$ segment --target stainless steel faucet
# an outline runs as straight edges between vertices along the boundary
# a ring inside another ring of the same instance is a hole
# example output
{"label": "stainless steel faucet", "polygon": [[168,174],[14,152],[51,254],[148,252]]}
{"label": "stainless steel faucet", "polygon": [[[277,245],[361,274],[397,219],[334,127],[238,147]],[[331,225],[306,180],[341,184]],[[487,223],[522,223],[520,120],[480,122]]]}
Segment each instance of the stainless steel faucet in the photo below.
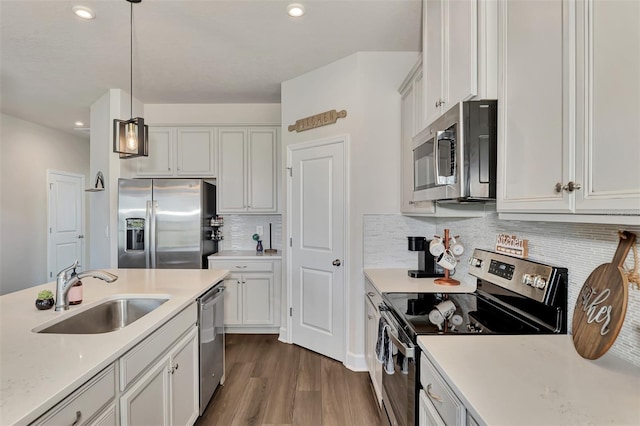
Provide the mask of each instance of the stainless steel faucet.
{"label": "stainless steel faucet", "polygon": [[113,282],[119,278],[115,275],[105,271],[96,270],[92,270],[76,273],[76,268],[80,265],[77,259],[72,265],[62,270],[57,274],[56,291],[55,311],[69,310],[69,299],[68,294],[70,289],[80,280],[87,277],[99,278],[109,283]]}

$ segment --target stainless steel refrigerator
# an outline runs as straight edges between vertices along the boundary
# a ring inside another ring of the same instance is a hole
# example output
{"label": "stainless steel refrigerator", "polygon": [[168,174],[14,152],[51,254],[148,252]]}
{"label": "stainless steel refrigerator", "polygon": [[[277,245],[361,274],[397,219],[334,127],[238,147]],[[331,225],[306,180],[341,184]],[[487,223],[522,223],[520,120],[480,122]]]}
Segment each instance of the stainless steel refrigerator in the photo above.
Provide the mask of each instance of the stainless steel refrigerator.
{"label": "stainless steel refrigerator", "polygon": [[207,256],[218,251],[217,242],[211,239],[213,229],[208,225],[215,216],[216,197],[215,186],[200,179],[119,179],[118,226],[118,268],[202,269],[207,267]]}

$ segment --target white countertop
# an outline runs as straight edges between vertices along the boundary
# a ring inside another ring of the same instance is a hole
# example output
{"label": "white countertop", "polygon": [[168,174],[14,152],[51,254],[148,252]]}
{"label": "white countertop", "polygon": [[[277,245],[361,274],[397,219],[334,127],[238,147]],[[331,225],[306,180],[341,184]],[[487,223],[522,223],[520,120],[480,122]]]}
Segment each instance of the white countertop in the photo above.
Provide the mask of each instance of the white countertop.
{"label": "white countertop", "polygon": [[275,254],[264,253],[259,253],[254,250],[223,250],[209,256],[208,259],[210,260],[214,260],[222,258],[229,259],[238,259],[243,260],[260,258],[281,259],[282,257],[282,253],[279,249]]}
{"label": "white countertop", "polygon": [[[34,304],[39,290],[48,289],[55,293],[55,283],[49,283],[5,295],[0,298],[0,425],[27,424],[34,420],[174,316],[228,274],[227,270],[114,269],[109,271],[119,276],[118,280],[112,283],[90,278],[83,278],[83,303],[63,312],[56,312],[52,309],[38,312]],[[170,296],[169,300],[153,311],[123,329],[113,332],[93,335],[37,334],[30,330],[46,323],[53,323],[97,304],[104,299],[119,295],[134,295],[142,296],[157,295]]]}
{"label": "white countertop", "polygon": [[586,360],[576,353],[571,335],[505,336],[422,336],[417,340],[420,346],[446,380],[454,386],[454,390],[476,419],[491,425],[640,425],[640,369],[608,353],[598,360]]}
{"label": "white countertop", "polygon": [[464,293],[475,292],[477,285],[474,279],[472,284],[466,283],[462,283],[456,286],[442,285],[434,283],[436,278],[412,278],[408,276],[408,270],[396,268],[394,269],[365,269],[364,274],[372,283],[380,293],[400,292],[407,293]]}

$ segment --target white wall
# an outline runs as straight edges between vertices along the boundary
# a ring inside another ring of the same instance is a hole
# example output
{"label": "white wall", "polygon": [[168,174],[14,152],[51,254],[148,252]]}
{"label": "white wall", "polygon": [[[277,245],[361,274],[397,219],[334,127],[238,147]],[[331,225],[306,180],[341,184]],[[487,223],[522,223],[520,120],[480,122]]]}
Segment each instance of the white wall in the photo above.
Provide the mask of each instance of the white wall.
{"label": "white wall", "polygon": [[145,123],[151,125],[204,125],[227,124],[263,124],[280,125],[280,104],[144,104],[144,115]]}
{"label": "white wall", "polygon": [[85,175],[85,183],[94,181],[89,176],[89,143],[85,138],[59,131],[0,113],[0,235],[0,251],[2,255],[0,273],[0,294],[16,291],[51,281],[47,275],[47,169],[52,169]]}
{"label": "white wall", "polygon": [[[282,83],[282,162],[286,165],[287,145],[344,134],[348,134],[350,138],[349,189],[348,199],[350,215],[348,219],[349,233],[348,237],[347,280],[348,295],[346,302],[350,313],[347,319],[347,343],[345,363],[349,368],[360,369],[365,367],[363,354],[364,342],[363,302],[364,284],[362,273],[362,218],[365,213],[399,213],[400,139],[400,97],[397,90],[417,58],[417,52],[360,52],[288,81]],[[348,116],[334,124],[299,133],[288,131],[288,126],[298,119],[333,109],[347,109]],[[286,229],[287,218],[284,214],[282,227]],[[287,182],[282,168],[282,182]],[[282,187],[286,198],[286,184]]]}

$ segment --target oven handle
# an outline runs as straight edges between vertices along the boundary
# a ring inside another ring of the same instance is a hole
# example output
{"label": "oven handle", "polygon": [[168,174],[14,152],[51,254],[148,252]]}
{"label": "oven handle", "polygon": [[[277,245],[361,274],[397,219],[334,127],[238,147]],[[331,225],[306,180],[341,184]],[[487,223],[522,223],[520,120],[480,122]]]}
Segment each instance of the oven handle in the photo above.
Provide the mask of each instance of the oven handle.
{"label": "oven handle", "polygon": [[400,340],[397,334],[397,330],[392,326],[392,321],[388,315],[385,311],[380,311],[381,316],[385,319],[388,325],[386,332],[389,337],[401,353],[408,359],[415,359],[415,347],[409,347],[402,342]]}

